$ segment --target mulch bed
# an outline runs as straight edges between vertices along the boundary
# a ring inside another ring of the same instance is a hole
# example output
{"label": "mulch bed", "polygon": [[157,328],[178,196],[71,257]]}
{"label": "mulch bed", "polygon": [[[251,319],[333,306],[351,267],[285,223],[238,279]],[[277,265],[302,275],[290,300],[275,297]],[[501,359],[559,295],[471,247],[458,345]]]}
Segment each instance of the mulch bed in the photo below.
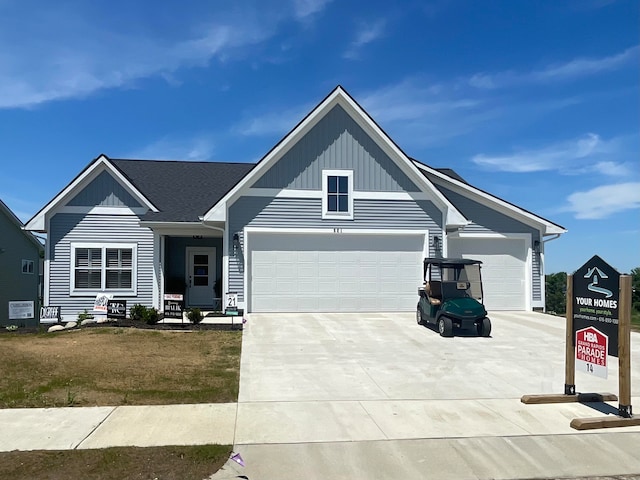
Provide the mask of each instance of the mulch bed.
{"label": "mulch bed", "polygon": [[[70,331],[88,328],[110,328],[114,327],[121,328],[133,328],[147,330],[181,331],[226,330],[242,330],[242,322],[232,325],[228,324],[190,323],[176,323],[166,324],[162,323],[152,324],[148,324],[144,322],[135,321],[128,319],[120,320],[102,323],[88,323],[77,328],[69,329]],[[3,327],[0,327],[0,335],[32,334],[45,333],[49,327],[56,324],[47,324],[40,327],[20,327],[16,330],[10,331]]]}

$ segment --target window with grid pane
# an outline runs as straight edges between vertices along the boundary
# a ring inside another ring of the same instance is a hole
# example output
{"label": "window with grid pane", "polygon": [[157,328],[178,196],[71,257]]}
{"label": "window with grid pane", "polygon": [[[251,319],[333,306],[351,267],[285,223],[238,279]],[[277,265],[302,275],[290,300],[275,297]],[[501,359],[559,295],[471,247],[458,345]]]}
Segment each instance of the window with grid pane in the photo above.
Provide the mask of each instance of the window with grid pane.
{"label": "window with grid pane", "polygon": [[329,212],[348,212],[348,204],[349,197],[348,180],[348,176],[338,176],[330,175],[327,180],[327,201],[328,199],[327,207]]}
{"label": "window with grid pane", "polygon": [[322,219],[329,219],[352,220],[354,216],[353,205],[354,205],[353,192],[354,188],[353,181],[354,174],[353,170],[322,170]]}
{"label": "window with grid pane", "polygon": [[136,244],[81,244],[72,244],[72,251],[73,265],[71,281],[71,295],[87,295],[99,292],[109,291],[126,294],[135,294],[135,274]]}
{"label": "window with grid pane", "polygon": [[98,248],[76,248],[75,253],[75,288],[82,289],[101,289],[102,261],[102,249]]}
{"label": "window with grid pane", "polygon": [[106,289],[130,289],[132,284],[132,250],[121,248],[106,248]]}

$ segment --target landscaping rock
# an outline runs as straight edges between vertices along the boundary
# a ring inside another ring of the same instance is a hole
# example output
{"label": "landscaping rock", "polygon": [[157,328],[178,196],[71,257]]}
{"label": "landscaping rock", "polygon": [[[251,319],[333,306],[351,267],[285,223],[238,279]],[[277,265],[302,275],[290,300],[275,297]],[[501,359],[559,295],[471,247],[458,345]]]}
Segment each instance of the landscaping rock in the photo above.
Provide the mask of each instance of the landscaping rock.
{"label": "landscaping rock", "polygon": [[65,324],[64,329],[69,329],[76,328],[78,324],[74,321],[73,321]]}
{"label": "landscaping rock", "polygon": [[89,324],[96,323],[97,321],[93,319],[85,319],[79,324],[82,326]]}
{"label": "landscaping rock", "polygon": [[62,325],[54,325],[50,327],[49,327],[47,331],[49,333],[60,331],[64,330],[66,328]]}

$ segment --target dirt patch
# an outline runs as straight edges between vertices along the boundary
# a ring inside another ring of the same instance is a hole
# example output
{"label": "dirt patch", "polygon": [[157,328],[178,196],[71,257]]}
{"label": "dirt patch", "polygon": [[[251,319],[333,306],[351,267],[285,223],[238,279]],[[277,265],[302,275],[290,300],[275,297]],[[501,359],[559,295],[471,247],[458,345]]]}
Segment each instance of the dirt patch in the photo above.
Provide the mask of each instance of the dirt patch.
{"label": "dirt patch", "polygon": [[237,401],[242,331],[221,331],[205,327],[187,330],[159,328],[147,329],[121,327],[100,327],[96,326],[51,334],[0,334],[0,360],[3,366],[3,374],[0,378],[0,408],[32,407],[131,405],[232,402]]}

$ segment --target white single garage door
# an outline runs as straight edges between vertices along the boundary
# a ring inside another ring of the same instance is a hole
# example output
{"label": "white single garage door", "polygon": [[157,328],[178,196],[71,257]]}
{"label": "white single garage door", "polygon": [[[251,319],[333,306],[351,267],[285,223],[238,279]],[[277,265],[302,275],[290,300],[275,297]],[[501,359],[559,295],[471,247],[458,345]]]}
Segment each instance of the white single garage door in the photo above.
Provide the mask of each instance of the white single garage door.
{"label": "white single garage door", "polygon": [[326,234],[322,233],[306,234],[282,234],[248,233],[249,263],[249,309],[253,312],[338,312],[413,311],[417,302],[417,288],[420,283],[421,267],[425,234]]}
{"label": "white single garage door", "polygon": [[525,310],[527,293],[526,280],[526,267],[527,251],[525,239],[501,238],[449,238],[448,256],[452,257],[482,260],[482,275],[485,309],[490,310]]}

